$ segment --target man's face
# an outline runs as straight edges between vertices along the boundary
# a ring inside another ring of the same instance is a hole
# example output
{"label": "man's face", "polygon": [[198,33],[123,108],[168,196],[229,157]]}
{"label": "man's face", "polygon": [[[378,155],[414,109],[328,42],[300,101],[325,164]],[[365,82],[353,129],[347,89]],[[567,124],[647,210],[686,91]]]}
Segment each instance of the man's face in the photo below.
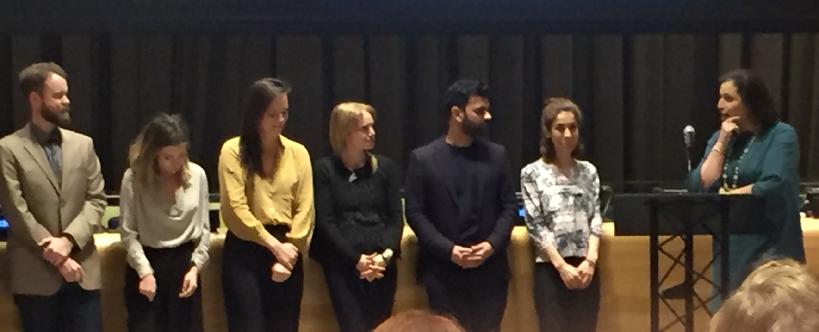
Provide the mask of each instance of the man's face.
{"label": "man's face", "polygon": [[47,121],[59,127],[65,127],[71,124],[70,109],[70,101],[68,97],[68,88],[67,81],[62,77],[52,73],[44,83],[42,91],[35,96],[39,103],[39,111],[42,117]]}
{"label": "man's face", "polygon": [[486,134],[488,126],[487,122],[491,120],[490,105],[488,99],[484,97],[473,95],[469,99],[462,112],[462,118],[461,122],[464,133],[472,137],[482,136]]}

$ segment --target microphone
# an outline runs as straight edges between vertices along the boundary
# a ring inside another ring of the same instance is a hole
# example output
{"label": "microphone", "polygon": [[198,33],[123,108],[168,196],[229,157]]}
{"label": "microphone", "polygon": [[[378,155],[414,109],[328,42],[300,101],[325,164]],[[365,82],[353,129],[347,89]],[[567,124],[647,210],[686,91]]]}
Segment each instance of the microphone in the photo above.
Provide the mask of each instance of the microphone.
{"label": "microphone", "polygon": [[685,146],[689,149],[693,147],[694,142],[695,138],[695,130],[693,126],[689,125],[687,125],[683,130],[683,137]]}
{"label": "microphone", "polygon": [[695,138],[695,131],[694,127],[690,125],[686,125],[683,130],[683,135],[684,143],[686,148],[687,166],[689,174],[693,168],[691,155],[692,155],[693,146]]}

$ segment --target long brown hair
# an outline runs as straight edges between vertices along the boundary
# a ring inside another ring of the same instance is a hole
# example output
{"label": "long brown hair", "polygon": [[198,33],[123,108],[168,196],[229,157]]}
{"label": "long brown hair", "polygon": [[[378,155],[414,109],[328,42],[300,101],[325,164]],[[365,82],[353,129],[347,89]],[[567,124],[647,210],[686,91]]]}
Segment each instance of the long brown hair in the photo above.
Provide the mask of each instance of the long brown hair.
{"label": "long brown hair", "polygon": [[248,89],[244,106],[242,126],[240,137],[240,155],[241,163],[246,173],[246,177],[250,179],[257,174],[263,177],[261,137],[258,130],[258,123],[272,101],[281,95],[288,94],[291,90],[290,85],[285,81],[275,78],[268,77],[255,81]]}
{"label": "long brown hair", "polygon": [[[135,187],[143,186],[149,188],[155,188],[158,184],[157,176],[159,172],[156,157],[160,149],[167,146],[189,143],[189,136],[187,126],[179,114],[170,115],[163,113],[158,113],[144,126],[129,148],[129,165],[136,181],[134,181]],[[186,188],[189,184],[190,176],[187,161],[178,175]]]}

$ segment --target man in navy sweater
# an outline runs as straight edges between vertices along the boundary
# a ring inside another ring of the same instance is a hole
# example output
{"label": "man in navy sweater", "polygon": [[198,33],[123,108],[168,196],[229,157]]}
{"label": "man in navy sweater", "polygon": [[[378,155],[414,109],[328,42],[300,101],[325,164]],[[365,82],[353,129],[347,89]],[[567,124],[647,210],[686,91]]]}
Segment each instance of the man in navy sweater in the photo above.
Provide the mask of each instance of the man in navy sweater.
{"label": "man in navy sweater", "polygon": [[419,280],[426,288],[431,308],[440,313],[454,316],[470,331],[498,331],[506,305],[509,271],[506,250],[513,225],[516,206],[514,190],[509,173],[509,163],[505,148],[484,138],[491,115],[487,85],[476,80],[458,80],[445,93],[445,109],[448,115],[448,130],[447,135],[415,150],[411,154],[406,183],[406,201],[407,219],[418,238],[420,247],[418,270]]}

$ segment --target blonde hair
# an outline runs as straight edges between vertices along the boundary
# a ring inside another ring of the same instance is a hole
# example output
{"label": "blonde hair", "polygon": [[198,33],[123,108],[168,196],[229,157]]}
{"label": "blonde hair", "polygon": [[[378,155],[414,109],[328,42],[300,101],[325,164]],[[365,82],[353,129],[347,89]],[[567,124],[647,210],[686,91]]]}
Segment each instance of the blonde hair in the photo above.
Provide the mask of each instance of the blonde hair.
{"label": "blonde hair", "polygon": [[[159,184],[157,179],[158,169],[156,157],[160,149],[167,146],[189,143],[187,126],[179,115],[170,115],[163,113],[158,113],[144,126],[131,145],[128,152],[129,166],[135,179],[134,183],[136,187],[154,188]],[[185,187],[189,186],[190,175],[187,162],[185,162],[179,174]]]}
{"label": "blonde hair", "polygon": [[[376,115],[376,111],[371,105],[357,102],[343,102],[336,105],[332,110],[329,125],[329,136],[332,149],[334,154],[340,156],[346,147],[346,140],[352,130],[356,129],[360,124],[365,113],[369,113],[375,121]],[[371,155],[370,158],[371,166],[374,172],[378,167],[378,163],[376,158]]]}
{"label": "blonde hair", "polygon": [[751,332],[784,332],[819,331],[819,280],[808,272],[805,266],[791,259],[784,259],[767,262],[761,265],[750,274],[736,291],[723,305],[711,321],[710,332],[736,331]]}

